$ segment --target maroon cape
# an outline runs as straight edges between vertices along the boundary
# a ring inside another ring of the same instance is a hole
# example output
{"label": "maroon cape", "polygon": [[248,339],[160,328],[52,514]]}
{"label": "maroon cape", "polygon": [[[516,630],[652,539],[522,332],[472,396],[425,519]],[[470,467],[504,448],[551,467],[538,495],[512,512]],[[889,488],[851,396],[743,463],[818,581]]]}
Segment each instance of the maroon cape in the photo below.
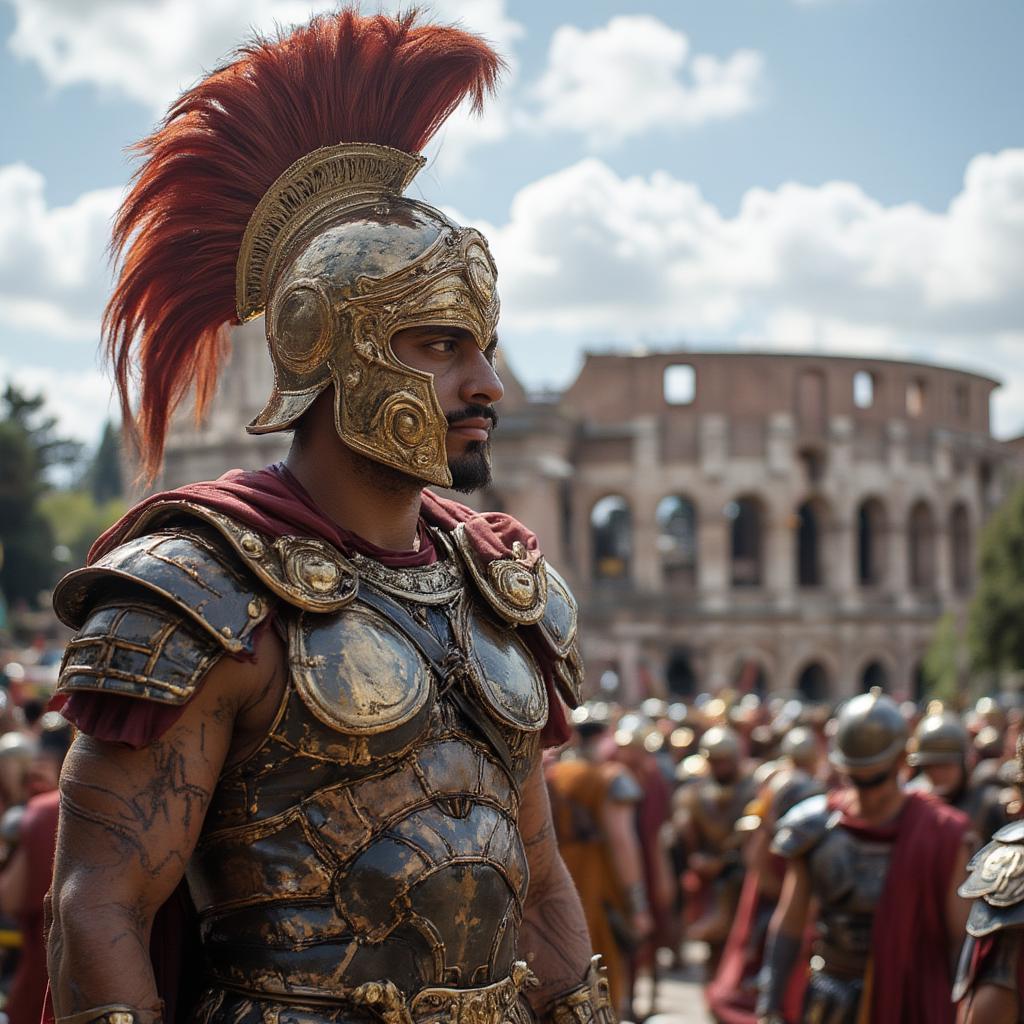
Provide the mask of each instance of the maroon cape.
{"label": "maroon cape", "polygon": [[47,973],[43,921],[44,917],[43,902],[51,883],[56,843],[59,793],[53,791],[32,798],[26,806],[20,829],[19,845],[27,858],[27,891],[24,895],[25,909],[17,918],[23,941],[19,960],[4,1009],[11,1024],[38,1024],[44,1003],[47,981]]}
{"label": "maroon cape", "polygon": [[[716,974],[705,990],[705,1002],[718,1024],[756,1024],[757,977],[763,962],[767,927],[758,932],[759,917],[774,911],[775,901],[768,901],[760,892],[761,870],[751,868],[746,873],[736,913]],[[807,981],[807,972],[798,968],[792,972],[786,992],[782,1015],[787,1022],[798,1022]],[[763,869],[775,873],[780,880],[785,873],[785,859],[770,853]],[[804,943],[804,955],[799,962],[807,963],[811,941],[808,936]]]}
{"label": "maroon cape", "polygon": [[951,954],[946,917],[946,907],[956,861],[971,826],[966,816],[930,794],[908,793],[896,820],[884,826],[870,826],[849,814],[851,791],[843,791],[830,796],[830,805],[842,812],[841,825],[868,840],[894,843],[882,897],[874,917],[871,1024],[954,1024],[955,1009],[951,1001]]}
{"label": "maroon cape", "polygon": [[[324,539],[346,555],[362,553],[393,567],[431,564],[437,557],[427,525],[451,532],[461,522],[483,562],[512,557],[512,545],[518,541],[525,547],[532,562],[541,556],[536,537],[515,519],[501,512],[481,513],[423,490],[418,550],[404,552],[384,550],[329,520],[283,463],[253,473],[235,469],[214,480],[156,494],[140,502],[95,542],[86,561],[91,564],[121,542],[144,513],[165,502],[186,501],[209,507],[274,538],[286,535]],[[168,1022],[185,1012],[190,1000],[181,985],[201,975],[193,910],[184,883],[158,913],[154,924],[151,948],[158,988],[165,1003]],[[63,705],[62,714],[85,733],[99,739],[141,747],[162,735],[184,711],[111,694],[75,693]],[[571,735],[564,709],[555,687],[551,661],[540,644],[536,629],[525,629],[522,634],[542,667],[551,709],[540,739],[546,747],[565,743]],[[46,1019],[52,1021],[52,1008],[48,1001]]]}

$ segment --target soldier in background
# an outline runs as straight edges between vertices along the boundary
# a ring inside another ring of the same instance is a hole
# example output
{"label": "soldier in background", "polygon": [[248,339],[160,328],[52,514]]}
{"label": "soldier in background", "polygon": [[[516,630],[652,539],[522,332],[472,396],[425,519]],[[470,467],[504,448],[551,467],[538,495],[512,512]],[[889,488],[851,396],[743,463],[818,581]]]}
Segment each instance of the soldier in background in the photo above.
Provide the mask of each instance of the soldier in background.
{"label": "soldier in background", "polygon": [[969,823],[965,815],[928,794],[906,792],[900,784],[908,730],[897,704],[876,690],[852,699],[838,716],[832,762],[848,781],[848,788],[800,802],[780,820],[772,849],[788,861],[779,907],[773,917],[762,974],[758,1013],[763,1024],[780,1024],[790,977],[797,966],[813,901],[817,906],[811,970],[801,1020],[834,1024],[953,1024],[951,965],[961,939],[968,906],[955,892],[968,860]]}
{"label": "soldier in background", "polygon": [[579,893],[594,950],[602,954],[607,967],[612,1003],[625,1019],[632,1019],[628,957],[654,929],[644,879],[642,854],[635,826],[635,812],[644,792],[625,766],[601,759],[598,747],[609,726],[607,705],[586,704],[571,714],[577,742],[557,759],[547,762],[545,772],[559,850]]}
{"label": "soldier in background", "polygon": [[[785,872],[785,860],[769,848],[777,822],[793,807],[809,797],[823,792],[823,786],[816,776],[818,753],[817,738],[809,728],[795,727],[783,737],[778,760],[764,765],[769,771],[760,792],[735,828],[748,836],[743,852],[746,870],[738,906],[717,972],[705,993],[708,1008],[718,1024],[754,1024],[760,970],[769,923],[778,901]],[[803,994],[803,977],[794,972],[785,1005],[798,1011]]]}
{"label": "soldier in background", "polygon": [[[1003,827],[969,864],[970,876],[960,889],[960,895],[974,900],[967,923],[967,936],[961,955],[953,997],[959,1004],[958,1024],[1020,1024],[1024,1019],[1024,866],[1024,821],[1015,821]],[[1024,745],[1019,738],[1017,747],[1019,772],[1024,777]]]}
{"label": "soldier in background", "polygon": [[701,738],[699,750],[708,767],[708,774],[689,785],[678,793],[675,817],[676,829],[687,849],[687,868],[702,916],[687,929],[688,939],[707,942],[710,950],[709,971],[713,973],[716,968],[735,913],[743,881],[744,867],[742,852],[744,833],[736,831],[736,826],[756,792],[754,778],[741,772],[742,759],[739,738],[733,730],[724,726],[712,726]]}
{"label": "soldier in background", "polygon": [[918,725],[911,741],[907,762],[911,768],[919,769],[921,774],[910,783],[911,788],[931,793],[967,814],[979,843],[986,843],[1008,820],[1008,814],[1000,799],[1001,787],[981,783],[973,785],[968,763],[971,744],[969,732],[956,714],[940,707],[931,707]]}

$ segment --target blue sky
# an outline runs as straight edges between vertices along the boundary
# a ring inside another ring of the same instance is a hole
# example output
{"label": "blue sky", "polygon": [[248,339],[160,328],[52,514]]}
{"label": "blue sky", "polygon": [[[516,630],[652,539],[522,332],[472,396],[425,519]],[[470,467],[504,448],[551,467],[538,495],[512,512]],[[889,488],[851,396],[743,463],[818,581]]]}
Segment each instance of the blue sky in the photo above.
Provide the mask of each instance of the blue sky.
{"label": "blue sky", "polygon": [[[510,0],[438,0],[433,10],[489,34],[512,64],[502,92],[480,123],[456,116],[415,188],[489,232],[498,260],[504,307],[503,342],[516,373],[533,387],[568,383],[585,349],[690,346],[819,351],[921,358],[978,369],[1006,381],[995,405],[1000,434],[1024,433],[1024,125],[1018,103],[1024,92],[1024,6],[1017,0],[746,0],[527,3]],[[96,363],[97,320],[109,282],[103,254],[107,223],[130,170],[123,148],[146,132],[168,100],[244,36],[248,25],[299,20],[314,4],[283,0],[0,0],[0,85],[6,98],[0,142],[0,373],[48,391],[68,430],[91,439],[106,413],[108,388]]]}

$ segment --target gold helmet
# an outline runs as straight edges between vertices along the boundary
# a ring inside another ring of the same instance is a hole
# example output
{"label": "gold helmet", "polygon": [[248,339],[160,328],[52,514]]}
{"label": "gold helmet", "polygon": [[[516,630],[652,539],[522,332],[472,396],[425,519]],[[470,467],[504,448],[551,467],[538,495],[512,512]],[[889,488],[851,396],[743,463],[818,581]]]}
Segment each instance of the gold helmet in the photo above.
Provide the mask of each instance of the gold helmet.
{"label": "gold helmet", "polygon": [[[169,416],[191,384],[200,415],[212,397],[224,352],[224,328],[263,314],[276,381],[268,403],[247,429],[259,434],[290,428],[329,386],[335,387],[335,422],[341,439],[354,450],[424,481],[445,486],[452,483],[444,445],[448,426],[429,375],[397,360],[390,341],[403,328],[433,325],[465,329],[483,351],[492,343],[499,312],[494,261],[480,232],[458,226],[438,210],[403,194],[425,161],[419,153],[456,106],[469,96],[479,108],[502,63],[485,41],[455,28],[416,24],[416,15],[363,17],[348,8],[271,40],[258,39],[178,99],[162,126],[138,147],[146,158],[115,221],[114,249],[122,259],[117,285],[104,317],[107,346],[114,365],[126,423],[139,441],[145,467],[153,476],[159,467]],[[137,424],[130,403],[130,378],[136,370],[141,388]]]}
{"label": "gold helmet", "polygon": [[[344,144],[319,151],[289,170],[271,188],[249,222],[239,258],[236,302],[240,321],[266,313],[266,332],[276,380],[268,404],[246,429],[255,434],[289,429],[328,385],[335,385],[335,420],[338,433],[350,447],[379,462],[440,486],[452,484],[444,446],[448,425],[433,388],[431,374],[405,366],[392,353],[391,338],[402,329],[432,324],[466,329],[483,351],[491,344],[499,313],[495,267],[485,240],[477,230],[458,227],[436,209],[401,195],[425,160],[382,146]],[[289,217],[294,195],[304,196],[304,203]]]}

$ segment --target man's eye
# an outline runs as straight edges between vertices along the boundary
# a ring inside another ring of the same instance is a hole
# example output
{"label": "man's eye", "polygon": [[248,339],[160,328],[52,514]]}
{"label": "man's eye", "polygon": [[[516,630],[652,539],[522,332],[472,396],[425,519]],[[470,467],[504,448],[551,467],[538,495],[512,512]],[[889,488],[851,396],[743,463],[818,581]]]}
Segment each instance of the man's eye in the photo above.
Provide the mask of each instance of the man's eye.
{"label": "man's eye", "polygon": [[452,339],[441,339],[430,343],[426,346],[435,351],[442,353],[448,353],[454,351],[457,343]]}

